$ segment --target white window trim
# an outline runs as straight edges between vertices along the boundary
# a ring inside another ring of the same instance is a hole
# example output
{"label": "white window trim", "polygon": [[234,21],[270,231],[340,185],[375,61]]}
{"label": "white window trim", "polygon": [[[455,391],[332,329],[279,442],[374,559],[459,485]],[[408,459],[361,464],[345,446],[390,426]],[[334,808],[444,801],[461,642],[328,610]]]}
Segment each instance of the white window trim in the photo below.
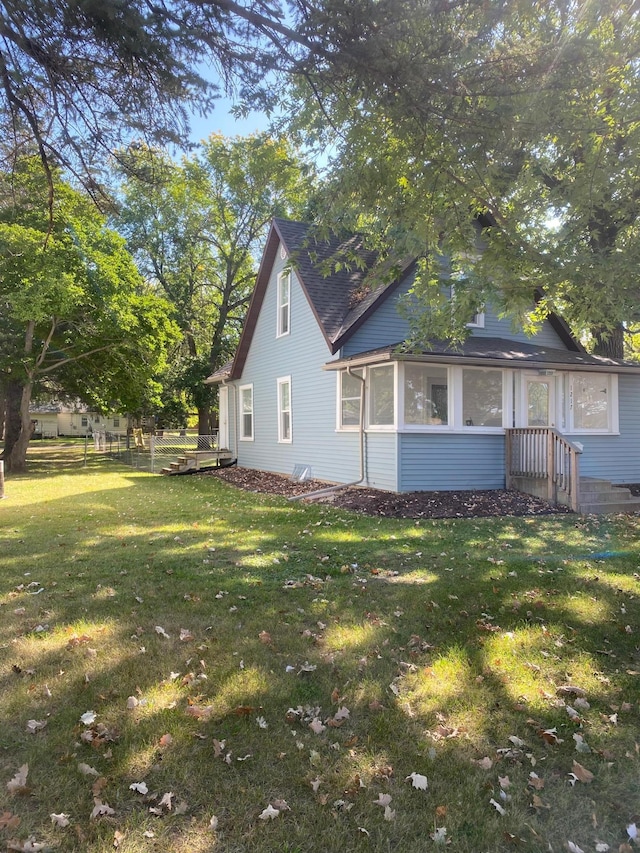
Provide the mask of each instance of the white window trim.
{"label": "white window trim", "polygon": [[[278,427],[278,443],[292,444],[292,390],[291,375],[283,377],[277,379],[277,405]],[[289,417],[289,438],[283,436],[283,427],[282,416],[288,410],[282,409],[282,389],[287,384],[289,388],[289,407],[288,411]]]}
{"label": "white window trim", "polygon": [[[254,441],[255,424],[255,420],[253,384],[245,384],[238,387],[239,401],[239,441]],[[243,399],[243,392],[246,390],[250,390],[251,394],[251,435],[244,435],[244,422]]]}
{"label": "white window trim", "polygon": [[[284,337],[290,334],[291,326],[291,269],[285,269],[277,275],[277,292],[276,297],[277,309],[276,338]],[[287,289],[287,302],[281,302],[281,290],[282,282],[285,278],[288,280]],[[282,311],[286,306],[287,312],[287,328],[284,332],[282,329]]]}
{"label": "white window trim", "polygon": [[565,435],[619,435],[619,411],[618,374],[605,374],[586,372],[589,376],[604,380],[608,383],[610,393],[608,409],[608,427],[604,429],[584,429],[574,428],[573,419],[574,412],[573,401],[574,392],[573,388],[574,382],[579,380],[583,373],[573,372],[568,375],[568,392],[566,396],[567,411],[565,415],[566,421]]}
{"label": "white window trim", "polygon": [[[342,377],[347,371],[343,369],[337,371],[336,398],[336,432],[357,432],[360,428],[360,424],[352,424],[342,425]],[[364,367],[359,367],[352,370],[353,375],[358,376],[358,379],[362,378],[366,381],[365,376],[366,372]],[[366,385],[363,405],[366,407]],[[362,394],[360,398],[362,401]]]}
{"label": "white window trim", "polygon": [[485,311],[479,311],[474,315],[474,319],[470,322],[466,324],[467,328],[485,328]]}
{"label": "white window trim", "polygon": [[[399,410],[399,384],[398,380],[399,374],[399,362],[386,362],[378,364],[373,364],[367,367],[365,371],[365,379],[366,383],[365,390],[365,420],[367,432],[398,432]],[[393,424],[370,424],[370,384],[369,375],[370,371],[376,368],[388,367],[392,366],[392,371],[394,387],[394,399],[393,403],[394,413]]]}
{"label": "white window trim", "polygon": [[[485,328],[485,315],[484,306],[476,312],[472,320],[466,324],[466,328]],[[450,289],[450,300],[452,305],[455,297],[455,283],[451,281],[449,285]]]}

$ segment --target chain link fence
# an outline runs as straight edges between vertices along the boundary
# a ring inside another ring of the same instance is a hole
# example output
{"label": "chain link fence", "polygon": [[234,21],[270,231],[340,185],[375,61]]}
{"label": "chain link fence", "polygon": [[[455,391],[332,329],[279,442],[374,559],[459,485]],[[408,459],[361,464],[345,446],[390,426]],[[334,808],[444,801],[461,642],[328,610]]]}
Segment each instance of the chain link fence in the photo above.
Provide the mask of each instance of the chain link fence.
{"label": "chain link fence", "polygon": [[145,434],[136,429],[133,434],[121,435],[108,433],[94,434],[95,449],[109,457],[137,469],[148,471],[152,473],[159,473],[186,453],[197,451],[218,451],[218,432],[208,435],[187,434],[184,430],[176,431],[163,431],[156,434]]}

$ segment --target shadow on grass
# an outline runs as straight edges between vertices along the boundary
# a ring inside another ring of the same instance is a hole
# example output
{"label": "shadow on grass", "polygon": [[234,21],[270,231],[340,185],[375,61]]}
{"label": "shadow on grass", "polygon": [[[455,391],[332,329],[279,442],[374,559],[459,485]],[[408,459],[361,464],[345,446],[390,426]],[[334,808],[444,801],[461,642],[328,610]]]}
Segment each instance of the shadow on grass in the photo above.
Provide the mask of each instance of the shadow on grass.
{"label": "shadow on grass", "polygon": [[[169,483],[158,478],[123,474],[124,486],[48,500],[35,517],[12,517],[16,532],[4,533],[1,645],[4,664],[0,690],[3,712],[0,759],[8,778],[27,760],[36,797],[17,803],[25,831],[43,833],[51,811],[73,810],[85,839],[66,833],[64,850],[106,851],[114,826],[127,826],[132,845],[142,843],[142,830],[156,832],[158,850],[430,850],[429,831],[444,825],[459,851],[511,849],[510,834],[535,851],[570,839],[586,848],[596,814],[600,836],[613,845],[633,811],[634,762],[625,759],[638,721],[637,705],[613,724],[610,710],[634,697],[637,650],[624,625],[640,630],[630,603],[636,557],[572,562],[570,553],[600,550],[604,525],[577,526],[566,518],[452,521],[420,524],[368,519],[323,507],[295,505],[191,478]],[[90,782],[78,774],[78,761],[92,765],[107,780],[101,796],[117,810],[113,823],[87,821],[93,802]],[[584,685],[593,708],[575,722],[554,690],[568,681]],[[188,803],[186,816],[148,814],[166,790]],[[574,788],[567,782],[575,757],[596,774],[596,784]],[[285,799],[293,809],[268,825],[256,818],[275,799]],[[543,806],[532,807],[531,771],[544,778]],[[373,801],[381,791],[393,795],[394,822]],[[428,793],[413,788],[405,779],[413,771],[429,776]],[[34,736],[26,733],[27,719],[48,719],[47,727]],[[590,754],[575,753],[575,732],[591,743]],[[144,778],[151,793],[142,799],[128,788]],[[342,705],[351,713],[339,726],[327,725]],[[16,591],[17,584],[38,580],[44,591]],[[97,723],[82,726],[80,715],[92,709]],[[212,812],[220,819],[218,836],[207,828]],[[327,727],[316,735],[308,724],[316,716]],[[489,804],[490,798],[504,804],[504,818]],[[488,769],[473,762],[489,757]],[[127,709],[129,695],[140,703]]]}

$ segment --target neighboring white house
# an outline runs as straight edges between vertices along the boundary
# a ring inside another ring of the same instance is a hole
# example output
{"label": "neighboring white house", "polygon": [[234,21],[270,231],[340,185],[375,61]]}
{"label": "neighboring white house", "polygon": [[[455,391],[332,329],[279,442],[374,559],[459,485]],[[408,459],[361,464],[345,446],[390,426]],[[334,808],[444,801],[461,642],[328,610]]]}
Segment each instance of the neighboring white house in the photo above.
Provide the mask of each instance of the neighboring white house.
{"label": "neighboring white house", "polygon": [[53,402],[48,404],[32,405],[30,412],[31,420],[35,423],[34,434],[47,438],[62,436],[75,436],[82,437],[96,431],[106,432],[118,435],[125,435],[129,424],[128,416],[124,415],[111,413],[104,415],[82,409],[81,405],[71,405],[58,402]]}

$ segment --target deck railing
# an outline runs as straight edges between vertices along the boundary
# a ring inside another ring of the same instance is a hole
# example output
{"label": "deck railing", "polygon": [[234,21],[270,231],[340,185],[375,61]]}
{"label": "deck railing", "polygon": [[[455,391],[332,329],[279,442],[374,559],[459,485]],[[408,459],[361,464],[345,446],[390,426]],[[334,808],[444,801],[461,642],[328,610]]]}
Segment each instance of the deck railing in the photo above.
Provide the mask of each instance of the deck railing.
{"label": "deck railing", "polygon": [[520,488],[526,491],[527,481],[532,481],[532,493],[541,496],[540,491],[541,481],[546,481],[546,499],[553,503],[561,503],[569,506],[576,512],[579,508],[579,458],[581,449],[552,428],[543,427],[512,428],[506,431],[505,441],[506,463],[506,488],[512,488],[516,478]]}

